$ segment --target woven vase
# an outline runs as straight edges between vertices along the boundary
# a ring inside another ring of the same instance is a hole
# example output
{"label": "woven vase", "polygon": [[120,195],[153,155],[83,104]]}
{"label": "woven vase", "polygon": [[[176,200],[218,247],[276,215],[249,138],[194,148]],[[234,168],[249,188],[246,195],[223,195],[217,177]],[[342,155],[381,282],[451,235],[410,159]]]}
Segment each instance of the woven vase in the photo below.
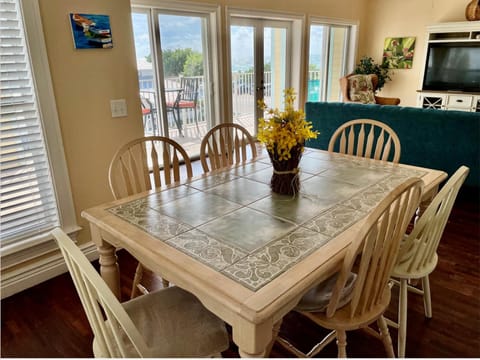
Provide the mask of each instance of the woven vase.
{"label": "woven vase", "polygon": [[268,153],[270,157],[273,168],[273,172],[270,184],[272,191],[278,194],[293,196],[298,193],[300,189],[299,170],[298,166],[303,152],[303,146],[298,145],[290,150],[291,158],[287,160],[277,160],[277,155],[269,151]]}
{"label": "woven vase", "polygon": [[465,15],[467,20],[472,21],[480,20],[480,0],[472,0],[467,6],[465,11]]}

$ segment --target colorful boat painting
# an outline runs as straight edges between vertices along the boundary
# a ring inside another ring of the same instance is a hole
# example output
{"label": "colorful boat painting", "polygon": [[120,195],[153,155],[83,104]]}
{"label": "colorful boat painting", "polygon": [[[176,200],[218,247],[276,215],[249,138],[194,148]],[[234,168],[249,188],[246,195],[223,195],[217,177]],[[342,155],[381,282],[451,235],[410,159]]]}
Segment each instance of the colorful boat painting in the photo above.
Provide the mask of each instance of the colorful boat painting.
{"label": "colorful boat painting", "polygon": [[78,27],[82,28],[83,31],[88,31],[90,27],[90,26],[94,26],[97,24],[96,23],[89,19],[79,14],[72,14],[72,19]]}
{"label": "colorful boat painting", "polygon": [[105,15],[71,13],[70,17],[75,49],[109,48],[113,47],[109,16]]}

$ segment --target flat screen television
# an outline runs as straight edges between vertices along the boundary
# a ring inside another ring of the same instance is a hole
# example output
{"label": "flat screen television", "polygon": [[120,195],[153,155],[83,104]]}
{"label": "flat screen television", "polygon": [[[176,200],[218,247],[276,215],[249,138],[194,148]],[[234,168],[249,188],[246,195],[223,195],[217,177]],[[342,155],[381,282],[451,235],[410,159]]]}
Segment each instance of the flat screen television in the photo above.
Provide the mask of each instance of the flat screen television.
{"label": "flat screen television", "polygon": [[480,92],[480,43],[463,43],[454,42],[450,43],[430,43],[428,47],[427,58],[423,81],[423,85],[422,90],[457,91],[468,92]]}

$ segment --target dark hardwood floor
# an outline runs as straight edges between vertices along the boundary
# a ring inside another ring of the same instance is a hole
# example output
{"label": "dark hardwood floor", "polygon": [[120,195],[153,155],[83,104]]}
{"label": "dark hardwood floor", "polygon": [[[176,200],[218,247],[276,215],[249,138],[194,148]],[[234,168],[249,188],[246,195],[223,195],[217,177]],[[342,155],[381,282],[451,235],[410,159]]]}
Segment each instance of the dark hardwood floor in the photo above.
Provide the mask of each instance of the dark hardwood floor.
{"label": "dark hardwood floor", "polygon": [[[439,249],[439,264],[430,278],[433,304],[433,319],[426,320],[423,314],[423,303],[420,296],[409,293],[409,309],[406,353],[408,357],[480,357],[480,200],[476,195],[459,198],[452,213]],[[71,280],[67,273],[1,301],[1,357],[92,357],[91,345],[93,336]],[[326,332],[296,314],[289,313],[284,320],[280,334],[304,350]],[[360,330],[347,333],[347,353],[349,357],[386,357],[381,341]],[[119,251],[122,276],[121,280],[123,297],[127,299],[136,262],[126,251]],[[336,357],[336,344],[331,342],[317,357]],[[394,294],[387,316],[396,317],[398,290],[394,288]],[[275,344],[270,357],[292,357],[289,353]],[[152,275],[147,275],[148,286],[152,288],[162,287],[159,279]],[[239,357],[236,347],[232,342],[230,348],[223,353],[224,357]],[[397,330],[389,329],[395,346]]]}

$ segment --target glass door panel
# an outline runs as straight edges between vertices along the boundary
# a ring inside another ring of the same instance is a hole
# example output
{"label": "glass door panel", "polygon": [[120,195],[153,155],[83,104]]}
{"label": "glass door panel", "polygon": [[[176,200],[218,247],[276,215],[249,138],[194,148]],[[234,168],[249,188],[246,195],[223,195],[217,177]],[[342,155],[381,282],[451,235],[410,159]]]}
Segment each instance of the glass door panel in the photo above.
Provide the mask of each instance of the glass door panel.
{"label": "glass door panel", "polygon": [[142,10],[134,11],[132,16],[136,50],[142,111],[144,122],[145,135],[160,135],[168,137],[177,141],[186,149],[190,156],[198,156],[201,141],[212,123],[211,119],[211,101],[209,81],[209,61],[207,28],[207,16],[163,10]]}
{"label": "glass door panel", "polygon": [[344,27],[335,26],[330,28],[329,55],[329,59],[327,72],[329,76],[326,91],[326,101],[340,101],[341,90],[339,84],[339,79],[344,76],[346,67],[347,46],[348,34],[348,29]]}
{"label": "glass door panel", "polygon": [[265,115],[258,107],[258,100],[264,99],[268,106],[283,108],[283,91],[288,85],[287,73],[289,48],[288,50],[289,23],[284,22],[242,18],[233,18],[230,33],[231,46],[230,51],[231,58],[232,98],[232,104],[233,122],[240,124],[252,134],[257,134],[258,119]]}
{"label": "glass door panel", "polygon": [[161,123],[158,112],[159,106],[157,93],[156,76],[156,70],[152,60],[152,50],[150,32],[150,19],[148,13],[140,13],[136,12],[132,14],[133,30],[134,34],[137,66],[142,112],[144,131],[145,136],[157,136],[163,134],[161,127]]}
{"label": "glass door panel", "polygon": [[340,97],[341,93],[338,80],[345,74],[348,54],[348,44],[350,31],[348,26],[332,25],[310,25],[310,32],[309,64],[308,81],[308,101],[340,101]]}
{"label": "glass door panel", "polygon": [[255,27],[246,25],[231,25],[231,46],[232,92],[233,122],[245,127],[251,134],[255,134],[254,121],[257,111],[256,100],[256,91],[255,52]]}
{"label": "glass door panel", "polygon": [[269,107],[284,108],[284,97],[283,91],[286,87],[286,83],[287,43],[287,30],[284,28],[264,27],[264,83],[263,85],[264,89],[264,100]]}

